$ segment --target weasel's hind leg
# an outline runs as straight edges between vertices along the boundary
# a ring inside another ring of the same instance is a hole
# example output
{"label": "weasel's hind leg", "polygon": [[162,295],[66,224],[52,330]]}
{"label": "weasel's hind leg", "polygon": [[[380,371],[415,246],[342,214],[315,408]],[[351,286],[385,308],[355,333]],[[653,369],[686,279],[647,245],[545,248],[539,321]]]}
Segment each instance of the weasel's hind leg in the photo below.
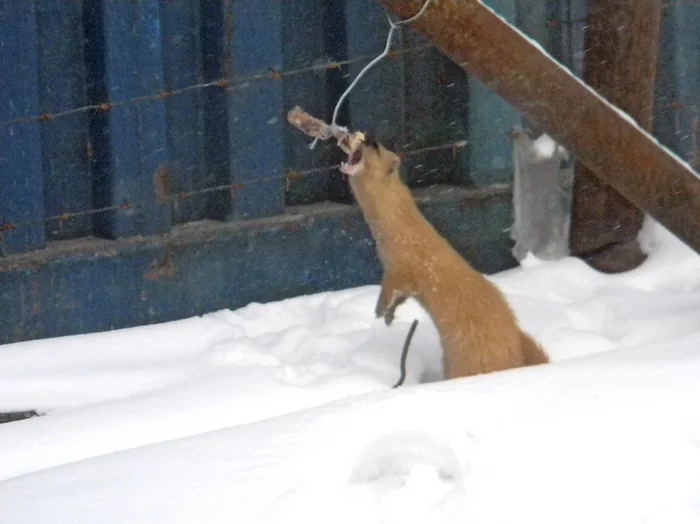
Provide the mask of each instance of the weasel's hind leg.
{"label": "weasel's hind leg", "polygon": [[526,333],[521,331],[520,338],[521,351],[526,365],[536,365],[549,363],[550,361],[549,357],[544,351],[534,340],[531,336]]}

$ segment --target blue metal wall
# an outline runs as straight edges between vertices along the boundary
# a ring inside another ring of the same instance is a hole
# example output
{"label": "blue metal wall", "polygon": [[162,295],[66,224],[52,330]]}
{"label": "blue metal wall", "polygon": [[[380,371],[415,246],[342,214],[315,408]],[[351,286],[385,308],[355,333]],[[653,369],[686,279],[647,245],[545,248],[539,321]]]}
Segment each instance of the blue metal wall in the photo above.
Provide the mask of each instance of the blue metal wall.
{"label": "blue metal wall", "polygon": [[[369,235],[336,168],[340,153],[325,143],[310,151],[307,140],[288,126],[284,114],[295,104],[328,119],[338,97],[361,68],[383,48],[388,25],[376,0],[0,0],[0,343],[159,322],[248,303],[376,282],[380,272]],[[395,43],[395,52],[362,80],[341,114],[341,123],[376,131],[386,143],[405,153],[405,177],[411,186],[424,193],[421,203],[431,219],[479,269],[489,272],[513,266],[507,229],[510,224],[511,128],[521,120],[519,114],[406,28]],[[674,0],[666,8],[658,103],[657,133],[663,141],[698,165],[698,116],[700,3]],[[581,71],[585,0],[492,0],[489,4],[526,31],[574,70]]]}

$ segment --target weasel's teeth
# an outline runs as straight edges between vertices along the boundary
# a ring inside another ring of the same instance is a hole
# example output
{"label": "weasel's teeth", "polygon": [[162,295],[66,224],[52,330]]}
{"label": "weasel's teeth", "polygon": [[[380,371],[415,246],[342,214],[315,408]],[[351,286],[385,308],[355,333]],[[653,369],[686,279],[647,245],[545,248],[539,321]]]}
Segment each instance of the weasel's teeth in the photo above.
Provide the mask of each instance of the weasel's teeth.
{"label": "weasel's teeth", "polygon": [[345,174],[349,175],[353,175],[355,172],[355,166],[349,164],[341,161],[340,167],[340,171]]}

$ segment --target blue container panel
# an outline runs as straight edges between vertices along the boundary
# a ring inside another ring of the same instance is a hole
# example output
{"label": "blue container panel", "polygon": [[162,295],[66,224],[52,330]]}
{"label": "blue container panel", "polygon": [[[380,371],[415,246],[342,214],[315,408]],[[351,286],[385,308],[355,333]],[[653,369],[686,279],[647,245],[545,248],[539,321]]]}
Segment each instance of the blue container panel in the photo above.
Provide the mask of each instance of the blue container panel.
{"label": "blue container panel", "polygon": [[0,81],[0,256],[27,251],[43,247],[45,242],[44,221],[44,184],[41,159],[41,135],[39,121],[35,118],[39,113],[38,81],[37,24],[34,2],[19,2],[15,0],[0,0],[0,67],[3,77]]}
{"label": "blue container panel", "polygon": [[205,167],[205,151],[203,125],[203,116],[206,94],[203,87],[195,87],[204,83],[200,4],[199,0],[159,0],[162,37],[163,61],[163,86],[169,96],[165,99],[169,181],[172,195],[181,195],[173,199],[172,218],[174,224],[207,218],[206,205],[207,194],[198,191],[215,185],[215,180],[207,174]]}
{"label": "blue container panel", "polygon": [[[283,103],[285,110],[299,105],[311,114],[322,118],[326,117],[330,103],[327,99],[328,76],[334,72],[328,65],[335,59],[326,47],[326,25],[328,4],[327,0],[299,0],[282,4],[282,61],[285,74],[283,81]],[[286,206],[293,206],[332,199],[330,176],[332,171],[326,167],[333,163],[335,145],[320,141],[313,150],[309,148],[310,139],[285,125],[283,129],[285,171],[290,173],[287,183]]]}
{"label": "blue container panel", "polygon": [[[237,186],[232,188],[233,208],[233,218],[250,218],[275,215],[284,212],[286,181],[284,170],[284,149],[283,132],[287,124],[283,105],[282,70],[282,0],[268,0],[256,2],[245,0],[232,0],[231,5],[231,44],[228,64],[230,76],[233,86],[229,94],[230,171],[232,180]],[[260,76],[253,80],[250,76]]]}
{"label": "blue container panel", "polygon": [[37,0],[39,75],[39,111],[50,116],[42,121],[41,128],[45,210],[48,217],[72,216],[64,219],[54,219],[46,221],[46,237],[53,240],[76,238],[92,235],[92,217],[86,215],[71,216],[92,208],[92,185],[89,166],[90,147],[88,126],[89,116],[86,110],[75,110],[87,106],[85,62],[83,48],[83,1],[59,2],[52,0]]}
{"label": "blue container panel", "polygon": [[[225,83],[229,76],[229,60],[231,44],[230,29],[231,17],[230,0],[212,0],[200,3],[200,12],[203,81],[211,86],[202,89],[203,108],[202,119],[202,126],[204,157],[204,173],[202,183],[203,188],[223,187],[231,184],[229,154],[228,91]],[[222,189],[203,193],[206,217],[222,220],[229,216],[231,211],[230,191]]]}
{"label": "blue container panel", "polygon": [[[403,97],[403,54],[396,57],[389,56],[369,70],[348,97],[347,102],[351,121],[339,122],[342,126],[352,124],[353,128],[371,130],[388,145],[395,147],[404,142]],[[373,58],[384,50],[389,26],[386,13],[377,1],[371,0],[348,0],[345,5],[345,25],[347,36],[347,57],[351,62],[347,69],[349,84]],[[402,39],[403,29],[396,32],[392,49],[399,52],[402,48]]]}
{"label": "blue container panel", "polygon": [[675,152],[691,163],[696,170],[700,169],[700,59],[700,34],[697,29],[700,18],[700,3],[689,1],[678,1],[665,6],[662,21],[661,50],[656,91],[656,116],[654,130],[661,141]]}
{"label": "blue container panel", "polygon": [[95,207],[108,209],[115,206],[124,206],[121,210],[95,214],[95,232],[106,239],[168,231],[171,222],[170,175],[167,168],[166,118],[163,93],[163,72],[160,19],[157,0],[113,1],[88,2],[85,19],[86,25],[89,92],[92,104],[107,104],[93,112],[91,127],[93,187]]}
{"label": "blue container panel", "polygon": [[[493,93],[478,79],[469,77],[469,176],[474,183],[481,186],[499,182],[510,182],[512,178],[512,143],[510,137],[513,127],[521,122],[520,114],[502,99]],[[486,4],[511,23],[516,23],[516,2],[512,0],[488,0]]]}
{"label": "blue container panel", "polygon": [[412,31],[404,30],[404,47],[407,52],[403,57],[404,69],[404,113],[405,131],[402,149],[406,154],[403,161],[406,182],[412,187],[423,187],[438,183],[452,183],[456,185],[473,185],[468,173],[469,101],[469,88],[466,72],[434,48],[424,39]]}

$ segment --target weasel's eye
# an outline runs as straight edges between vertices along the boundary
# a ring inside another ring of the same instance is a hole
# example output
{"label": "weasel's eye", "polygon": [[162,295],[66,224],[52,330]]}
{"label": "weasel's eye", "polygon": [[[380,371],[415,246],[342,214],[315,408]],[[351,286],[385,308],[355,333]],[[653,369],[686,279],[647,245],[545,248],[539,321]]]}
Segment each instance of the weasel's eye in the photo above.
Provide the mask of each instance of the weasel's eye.
{"label": "weasel's eye", "polygon": [[365,138],[364,142],[367,146],[375,148],[379,147],[378,141],[376,137],[377,136],[370,132],[365,134]]}

